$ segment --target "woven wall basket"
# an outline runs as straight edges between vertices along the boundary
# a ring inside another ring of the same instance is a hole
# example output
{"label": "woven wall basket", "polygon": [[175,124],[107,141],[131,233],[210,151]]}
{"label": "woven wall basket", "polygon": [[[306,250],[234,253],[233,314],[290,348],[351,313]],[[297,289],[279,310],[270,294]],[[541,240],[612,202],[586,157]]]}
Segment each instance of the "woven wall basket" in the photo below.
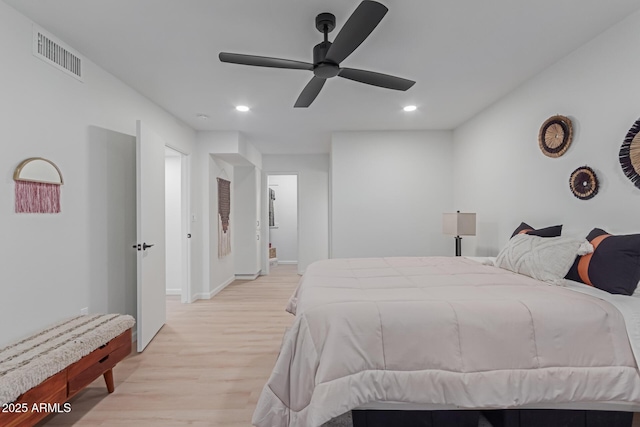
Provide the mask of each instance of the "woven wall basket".
{"label": "woven wall basket", "polygon": [[538,140],[540,149],[546,156],[554,158],[562,156],[568,149],[572,141],[573,133],[572,122],[568,117],[557,115],[551,117],[544,122],[539,131]]}
{"label": "woven wall basket", "polygon": [[599,182],[596,174],[594,170],[587,166],[583,166],[576,169],[571,175],[569,181],[570,188],[574,196],[582,200],[588,200],[594,197],[598,193],[599,187]]}
{"label": "woven wall basket", "polygon": [[627,134],[620,150],[619,159],[622,169],[626,176],[633,182],[636,187],[640,188],[640,119],[636,121]]}

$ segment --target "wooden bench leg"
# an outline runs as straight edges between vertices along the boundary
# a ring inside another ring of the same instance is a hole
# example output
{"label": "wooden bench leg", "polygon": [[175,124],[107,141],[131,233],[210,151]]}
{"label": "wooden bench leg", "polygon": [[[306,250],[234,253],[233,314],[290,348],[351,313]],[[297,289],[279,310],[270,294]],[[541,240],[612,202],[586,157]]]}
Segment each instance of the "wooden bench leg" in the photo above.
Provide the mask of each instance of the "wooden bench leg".
{"label": "wooden bench leg", "polygon": [[111,368],[110,370],[106,371],[103,375],[107,387],[108,393],[113,393],[114,389],[114,386],[113,373]]}

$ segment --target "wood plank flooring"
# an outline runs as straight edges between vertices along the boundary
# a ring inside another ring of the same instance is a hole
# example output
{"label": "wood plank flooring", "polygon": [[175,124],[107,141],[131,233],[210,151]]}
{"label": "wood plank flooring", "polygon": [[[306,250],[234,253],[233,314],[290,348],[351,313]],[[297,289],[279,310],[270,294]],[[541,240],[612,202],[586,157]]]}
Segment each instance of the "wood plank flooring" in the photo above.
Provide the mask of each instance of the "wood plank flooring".
{"label": "wood plank flooring", "polygon": [[185,426],[248,427],[259,395],[273,368],[285,329],[293,322],[294,317],[283,310],[299,279],[294,265],[283,265],[272,269],[270,276],[262,276],[254,281],[235,281],[211,300],[201,300],[191,304],[181,304],[178,297],[168,297],[167,323],[142,354],[133,354],[115,367],[114,374],[116,387],[113,394],[108,396],[103,378],[98,379],[72,400],[72,413],[49,416],[41,425],[54,426]]}
{"label": "wood plank flooring", "polygon": [[[285,265],[274,268],[269,276],[262,276],[253,282],[236,281],[211,300],[201,300],[191,304],[181,304],[178,297],[168,297],[168,321],[143,354],[132,354],[114,369],[116,388],[114,394],[108,395],[102,376],[72,400],[72,413],[54,415],[44,420],[39,426],[109,426],[120,427],[141,426],[249,427],[257,399],[273,368],[285,329],[293,322],[294,317],[283,310],[299,279],[295,266]],[[636,413],[633,426],[640,427],[640,418]]]}

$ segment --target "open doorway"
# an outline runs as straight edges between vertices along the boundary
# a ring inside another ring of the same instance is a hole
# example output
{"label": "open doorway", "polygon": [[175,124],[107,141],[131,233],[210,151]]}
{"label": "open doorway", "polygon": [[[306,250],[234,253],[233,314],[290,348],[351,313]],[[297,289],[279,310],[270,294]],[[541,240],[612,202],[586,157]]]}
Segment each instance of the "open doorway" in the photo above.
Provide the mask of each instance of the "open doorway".
{"label": "open doorway", "polygon": [[180,296],[180,301],[184,303],[191,302],[190,291],[189,259],[190,255],[189,235],[188,186],[188,156],[169,147],[165,147],[165,230],[166,268],[166,295]]}
{"label": "open doorway", "polygon": [[94,126],[89,126],[87,150],[89,174],[88,188],[96,190],[88,193],[89,200],[88,231],[87,236],[91,236],[91,247],[88,266],[92,280],[88,283],[88,313],[119,313],[137,316],[137,276],[136,253],[133,247],[136,242],[136,137]]}
{"label": "open doorway", "polygon": [[271,269],[279,265],[297,265],[298,261],[298,176],[291,174],[269,174],[267,178],[268,182],[268,198],[269,250],[269,268]]}

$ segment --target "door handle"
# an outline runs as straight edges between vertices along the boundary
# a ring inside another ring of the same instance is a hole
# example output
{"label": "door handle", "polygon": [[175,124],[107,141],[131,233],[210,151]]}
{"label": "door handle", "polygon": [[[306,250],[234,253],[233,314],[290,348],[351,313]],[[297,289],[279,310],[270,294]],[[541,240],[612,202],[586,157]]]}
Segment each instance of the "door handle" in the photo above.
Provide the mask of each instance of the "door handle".
{"label": "door handle", "polygon": [[146,249],[154,246],[154,244],[146,244],[146,242],[144,242],[142,248],[143,246],[143,250],[147,250]]}

